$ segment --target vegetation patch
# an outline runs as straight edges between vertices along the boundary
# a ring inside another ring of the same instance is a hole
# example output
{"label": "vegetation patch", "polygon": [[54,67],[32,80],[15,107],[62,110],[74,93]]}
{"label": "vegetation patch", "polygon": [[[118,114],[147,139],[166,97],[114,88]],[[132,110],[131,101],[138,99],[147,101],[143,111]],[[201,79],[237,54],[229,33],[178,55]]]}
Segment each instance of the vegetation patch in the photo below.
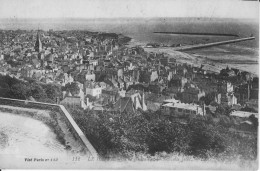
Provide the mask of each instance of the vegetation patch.
{"label": "vegetation patch", "polygon": [[69,108],[68,108],[73,118],[104,160],[112,160],[116,159],[125,160],[132,160],[138,153],[140,159],[142,155],[147,160],[154,160],[153,156],[157,156],[158,160],[165,160],[164,156],[158,157],[158,154],[164,154],[167,156],[173,153],[198,158],[201,160],[217,159],[223,161],[244,160],[242,161],[255,161],[257,158],[257,137],[254,133],[246,137],[231,131],[228,128],[214,123],[211,117],[195,117],[187,118],[187,124],[164,119],[160,119],[160,112],[148,112],[130,116],[125,113],[100,112]]}

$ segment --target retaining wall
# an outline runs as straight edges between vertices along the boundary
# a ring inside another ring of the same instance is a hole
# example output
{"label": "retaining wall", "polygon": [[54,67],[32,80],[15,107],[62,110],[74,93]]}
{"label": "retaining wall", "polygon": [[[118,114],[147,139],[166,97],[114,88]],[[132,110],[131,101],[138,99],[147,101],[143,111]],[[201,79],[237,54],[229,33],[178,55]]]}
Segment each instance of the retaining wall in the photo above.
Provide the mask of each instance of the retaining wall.
{"label": "retaining wall", "polygon": [[73,131],[79,138],[85,146],[90,152],[94,159],[94,160],[98,160],[98,154],[94,147],[92,145],[81,130],[72,117],[63,105],[60,105],[48,103],[37,102],[25,100],[12,99],[8,98],[4,98],[0,97],[0,104],[12,106],[17,106],[22,107],[28,108],[45,109],[47,108],[60,113],[63,113],[65,117],[74,131]]}

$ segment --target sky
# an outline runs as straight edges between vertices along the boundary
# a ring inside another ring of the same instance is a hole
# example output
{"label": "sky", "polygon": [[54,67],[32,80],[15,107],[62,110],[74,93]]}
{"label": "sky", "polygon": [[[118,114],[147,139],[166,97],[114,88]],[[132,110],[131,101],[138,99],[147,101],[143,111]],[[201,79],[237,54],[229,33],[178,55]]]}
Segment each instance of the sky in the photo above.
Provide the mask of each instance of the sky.
{"label": "sky", "polygon": [[145,18],[158,17],[199,17],[222,18],[249,18],[256,19],[259,15],[258,8],[259,10],[259,2],[255,1],[227,0],[0,0],[0,18],[117,18],[128,17],[132,18],[141,17]]}

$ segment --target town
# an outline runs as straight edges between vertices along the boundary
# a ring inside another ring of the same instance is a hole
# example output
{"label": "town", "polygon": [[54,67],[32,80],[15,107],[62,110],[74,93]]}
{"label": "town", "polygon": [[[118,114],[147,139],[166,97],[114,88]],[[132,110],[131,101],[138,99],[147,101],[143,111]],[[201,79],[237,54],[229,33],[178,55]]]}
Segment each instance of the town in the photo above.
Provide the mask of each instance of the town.
{"label": "town", "polygon": [[187,124],[189,118],[200,116],[206,118],[211,117],[216,124],[228,125],[229,129],[238,133],[247,134],[256,133],[258,122],[258,76],[228,66],[219,72],[215,72],[202,65],[200,67],[180,62],[168,54],[147,52],[141,46],[129,47],[125,45],[132,39],[120,34],[72,30],[68,31],[18,30],[0,30],[0,71],[1,75],[0,92],[1,97],[60,104],[71,110],[94,111],[101,113],[118,113],[122,115],[133,116],[143,112],[147,114],[156,112],[160,114],[160,119]]}

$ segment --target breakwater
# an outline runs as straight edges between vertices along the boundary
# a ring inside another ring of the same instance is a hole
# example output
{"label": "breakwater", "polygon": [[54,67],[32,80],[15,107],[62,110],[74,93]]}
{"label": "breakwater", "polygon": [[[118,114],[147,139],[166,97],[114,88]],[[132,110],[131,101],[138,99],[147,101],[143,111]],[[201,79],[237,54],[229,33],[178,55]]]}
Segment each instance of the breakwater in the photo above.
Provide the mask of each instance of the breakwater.
{"label": "breakwater", "polygon": [[194,45],[179,47],[174,48],[174,50],[179,51],[186,51],[190,50],[197,49],[205,48],[215,46],[229,44],[239,42],[251,40],[253,40],[256,38],[254,37],[249,37],[245,38],[237,39],[232,40],[224,41],[209,43],[203,44]]}
{"label": "breakwater", "polygon": [[159,34],[170,34],[185,35],[194,35],[209,36],[225,36],[240,37],[236,34],[232,34],[218,33],[209,33],[205,32],[207,33],[192,32],[154,32],[152,33]]}

